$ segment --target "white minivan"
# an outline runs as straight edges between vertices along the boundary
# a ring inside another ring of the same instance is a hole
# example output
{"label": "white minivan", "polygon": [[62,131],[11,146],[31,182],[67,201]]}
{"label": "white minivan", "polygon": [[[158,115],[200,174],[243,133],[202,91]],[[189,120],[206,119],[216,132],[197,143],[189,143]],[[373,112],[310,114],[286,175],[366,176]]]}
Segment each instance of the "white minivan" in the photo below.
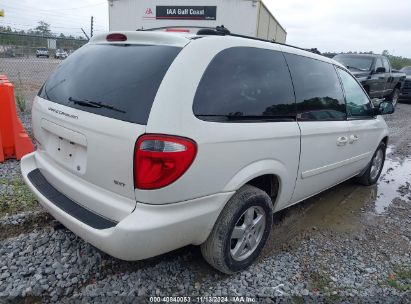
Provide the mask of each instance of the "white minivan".
{"label": "white minivan", "polygon": [[361,86],[348,70],[335,61],[294,47],[223,33],[216,30],[216,35],[197,35],[189,37],[163,32],[126,32],[97,35],[58,66],[43,86],[34,101],[32,112],[33,130],[37,144],[37,151],[24,157],[21,162],[24,179],[40,202],[58,221],[91,244],[114,257],[126,260],[146,259],[191,244],[200,245],[204,257],[212,266],[225,273],[232,273],[248,267],[260,254],[272,227],[274,213],[355,176],[364,185],[374,184],[378,179],[384,162],[388,135],[387,125],[381,115],[394,112],[391,103],[383,102],[375,109]]}

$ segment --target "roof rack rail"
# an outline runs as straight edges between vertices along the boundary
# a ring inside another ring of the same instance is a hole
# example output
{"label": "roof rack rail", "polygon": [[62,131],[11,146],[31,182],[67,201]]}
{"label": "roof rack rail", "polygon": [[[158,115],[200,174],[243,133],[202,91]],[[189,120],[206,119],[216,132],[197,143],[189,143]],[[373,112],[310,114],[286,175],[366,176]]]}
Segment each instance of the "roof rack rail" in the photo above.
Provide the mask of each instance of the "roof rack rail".
{"label": "roof rack rail", "polygon": [[175,26],[168,26],[143,29],[145,28],[138,29],[135,31],[148,31],[165,30],[171,28],[195,28],[199,29],[196,34],[205,36],[209,35],[226,36],[230,36],[249,39],[266,42],[273,43],[290,47],[301,50],[310,52],[315,54],[322,55],[320,51],[316,48],[303,48],[283,43],[277,42],[273,40],[269,40],[256,37],[238,34],[233,33],[227,28],[223,25],[214,27],[190,26],[181,26],[177,25]]}
{"label": "roof rack rail", "polygon": [[161,27],[151,28],[143,29],[145,28],[137,29],[135,30],[138,31],[149,31],[164,30],[172,28],[177,28],[175,29],[181,28],[185,28],[208,29],[216,29],[211,27],[193,26],[181,26],[177,25],[175,26],[165,26]]}
{"label": "roof rack rail", "polygon": [[317,48],[310,48],[308,49],[295,46],[283,43],[277,42],[273,40],[269,40],[256,37],[238,34],[232,33],[223,25],[212,28],[208,28],[200,29],[197,33],[197,35],[217,35],[221,36],[228,35],[230,36],[243,38],[273,43],[290,47],[306,51],[317,54],[322,55],[320,51],[319,52]]}

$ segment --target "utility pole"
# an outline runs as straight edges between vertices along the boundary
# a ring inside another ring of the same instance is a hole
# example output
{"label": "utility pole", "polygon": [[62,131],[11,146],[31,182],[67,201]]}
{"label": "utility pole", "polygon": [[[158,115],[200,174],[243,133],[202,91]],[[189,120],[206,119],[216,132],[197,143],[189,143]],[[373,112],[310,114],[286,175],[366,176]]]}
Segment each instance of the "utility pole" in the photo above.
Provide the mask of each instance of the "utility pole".
{"label": "utility pole", "polygon": [[90,33],[90,37],[93,37],[93,28],[94,18],[95,17],[91,16],[91,20]]}

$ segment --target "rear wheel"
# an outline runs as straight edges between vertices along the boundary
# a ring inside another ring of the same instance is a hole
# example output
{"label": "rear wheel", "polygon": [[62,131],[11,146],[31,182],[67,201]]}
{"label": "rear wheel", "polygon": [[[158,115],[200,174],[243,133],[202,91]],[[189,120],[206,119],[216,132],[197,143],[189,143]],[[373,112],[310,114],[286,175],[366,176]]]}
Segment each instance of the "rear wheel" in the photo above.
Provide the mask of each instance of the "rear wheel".
{"label": "rear wheel", "polygon": [[221,213],[213,229],[205,243],[201,244],[201,249],[203,256],[208,263],[220,271],[229,274],[242,270],[250,266],[259,255],[269,235],[272,225],[273,220],[272,213],[272,203],[270,197],[263,191],[253,186],[245,185],[231,198]]}
{"label": "rear wheel", "polygon": [[386,146],[384,142],[381,142],[374,154],[372,159],[366,170],[362,175],[357,178],[358,182],[362,184],[367,186],[375,184],[378,180],[380,176],[385,160],[385,158]]}

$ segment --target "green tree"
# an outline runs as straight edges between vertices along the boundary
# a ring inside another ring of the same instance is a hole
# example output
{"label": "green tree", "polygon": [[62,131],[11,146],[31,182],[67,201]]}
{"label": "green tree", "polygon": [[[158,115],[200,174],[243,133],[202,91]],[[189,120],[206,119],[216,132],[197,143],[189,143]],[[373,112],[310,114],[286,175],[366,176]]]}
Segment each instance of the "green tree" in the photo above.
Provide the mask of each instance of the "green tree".
{"label": "green tree", "polygon": [[35,34],[46,36],[51,36],[52,32],[51,34],[50,24],[47,23],[43,21],[39,21],[37,26],[32,30],[29,30]]}
{"label": "green tree", "polygon": [[409,58],[404,57],[400,56],[391,55],[388,50],[384,50],[382,53],[382,55],[386,56],[389,60],[391,64],[394,69],[400,69],[405,66],[411,66],[411,59]]}

